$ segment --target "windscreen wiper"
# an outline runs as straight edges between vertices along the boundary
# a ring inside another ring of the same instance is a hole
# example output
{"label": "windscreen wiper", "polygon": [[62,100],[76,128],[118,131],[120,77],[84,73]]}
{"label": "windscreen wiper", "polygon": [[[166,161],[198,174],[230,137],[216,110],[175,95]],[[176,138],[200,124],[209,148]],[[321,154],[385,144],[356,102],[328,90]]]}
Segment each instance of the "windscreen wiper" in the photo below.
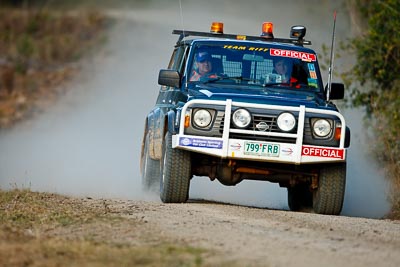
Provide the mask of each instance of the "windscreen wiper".
{"label": "windscreen wiper", "polygon": [[282,82],[277,83],[278,82],[274,83],[265,83],[261,86],[266,87],[279,85],[284,86],[289,86],[289,84],[285,83],[280,83]]}

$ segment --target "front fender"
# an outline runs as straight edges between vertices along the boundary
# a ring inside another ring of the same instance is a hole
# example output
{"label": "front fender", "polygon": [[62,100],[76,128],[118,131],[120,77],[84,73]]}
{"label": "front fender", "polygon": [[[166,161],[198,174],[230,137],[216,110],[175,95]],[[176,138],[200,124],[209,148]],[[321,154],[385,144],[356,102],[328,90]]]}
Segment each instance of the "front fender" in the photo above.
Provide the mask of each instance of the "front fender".
{"label": "front fender", "polygon": [[147,126],[149,142],[149,154],[151,158],[155,160],[159,160],[161,159],[162,143],[164,133],[163,128],[164,130],[164,117],[161,110],[160,109],[156,109],[148,115],[147,120]]}
{"label": "front fender", "polygon": [[174,109],[167,110],[160,108],[155,108],[148,116],[148,122],[147,126],[149,133],[149,153],[151,158],[155,160],[160,160],[162,155],[162,148],[164,137],[166,130],[172,134],[177,134],[179,128],[179,124],[180,123],[176,124],[176,113]]}
{"label": "front fender", "polygon": [[169,132],[173,135],[178,133],[178,127],[177,129],[175,121],[176,119],[176,112],[174,110],[170,110],[167,114],[167,120],[168,132]]}

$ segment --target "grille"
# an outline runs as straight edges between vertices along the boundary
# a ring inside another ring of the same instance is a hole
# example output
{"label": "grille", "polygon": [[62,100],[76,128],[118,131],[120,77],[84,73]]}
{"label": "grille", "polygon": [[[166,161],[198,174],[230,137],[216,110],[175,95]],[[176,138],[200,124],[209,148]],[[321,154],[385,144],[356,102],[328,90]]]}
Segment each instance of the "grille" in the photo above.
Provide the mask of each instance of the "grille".
{"label": "grille", "polygon": [[[276,122],[277,116],[273,115],[252,115],[252,124],[246,129],[254,132],[274,132],[278,133],[281,132],[278,127]],[[229,138],[241,139],[245,139],[259,141],[283,142],[284,143],[295,143],[297,139],[293,138],[281,137],[271,136],[267,136],[257,135],[250,132],[245,134],[241,133],[230,133]],[[224,117],[221,117],[221,121],[219,125],[220,126],[219,131],[222,136],[224,124]],[[269,127],[264,130],[260,130],[257,126],[262,122]],[[297,125],[293,131],[293,132],[297,132]],[[231,125],[232,128],[235,128],[234,125]]]}
{"label": "grille", "polygon": [[[242,139],[257,141],[287,143],[296,144],[296,138],[291,137],[269,136],[254,134],[257,133],[265,132],[276,133],[282,133],[277,126],[277,118],[281,111],[272,109],[248,108],[248,109],[252,115],[252,124],[246,129],[245,133],[229,133],[229,138],[234,139]],[[224,110],[224,106],[212,105],[211,104],[202,106],[204,108],[211,108],[215,110],[215,118],[211,129],[197,129],[193,127],[185,128],[184,134],[189,135],[213,137],[222,137],[225,122],[224,121],[225,114]],[[330,146],[339,147],[339,140],[334,139],[332,134],[330,137],[323,139],[319,139],[313,136],[311,124],[311,118],[316,115],[306,113],[304,120],[304,130],[302,143],[307,145]],[[298,130],[297,124],[291,133],[296,134]],[[298,121],[299,112],[292,112]],[[235,125],[231,124],[229,129],[235,129]],[[257,127],[260,123],[264,123],[263,127]],[[334,120],[336,118],[330,118]]]}
{"label": "grille", "polygon": [[252,124],[251,126],[252,130],[256,131],[260,131],[257,127],[260,123],[264,123],[269,127],[263,132],[279,132],[279,130],[276,123],[276,116],[266,116],[255,115],[252,119]]}

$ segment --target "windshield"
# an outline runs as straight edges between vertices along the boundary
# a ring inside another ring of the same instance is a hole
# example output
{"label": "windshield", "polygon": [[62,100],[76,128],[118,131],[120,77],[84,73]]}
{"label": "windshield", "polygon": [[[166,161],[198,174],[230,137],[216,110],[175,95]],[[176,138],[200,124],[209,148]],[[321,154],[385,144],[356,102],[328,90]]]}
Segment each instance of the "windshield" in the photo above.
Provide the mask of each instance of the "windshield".
{"label": "windshield", "polygon": [[263,87],[279,88],[283,87],[310,90],[316,92],[320,91],[317,75],[316,55],[311,53],[301,52],[296,50],[280,49],[264,44],[234,44],[220,43],[211,45],[197,44],[194,48],[194,56],[190,68],[189,82],[196,83],[217,83],[236,84]]}

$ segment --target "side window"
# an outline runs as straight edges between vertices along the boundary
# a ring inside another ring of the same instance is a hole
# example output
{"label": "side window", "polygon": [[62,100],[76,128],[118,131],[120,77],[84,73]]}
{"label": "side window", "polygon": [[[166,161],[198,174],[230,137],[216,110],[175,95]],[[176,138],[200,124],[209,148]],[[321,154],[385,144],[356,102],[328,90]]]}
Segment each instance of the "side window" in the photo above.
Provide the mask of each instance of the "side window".
{"label": "side window", "polygon": [[189,47],[187,46],[183,47],[181,47],[180,51],[180,55],[179,64],[177,64],[177,69],[181,75],[182,77],[184,74],[185,68],[188,56],[189,51]]}
{"label": "side window", "polygon": [[168,65],[168,69],[171,69],[176,70],[181,72],[182,66],[184,62],[184,58],[183,57],[185,48],[181,47],[176,47],[171,57],[170,61]]}
{"label": "side window", "polygon": [[177,59],[178,53],[177,54],[178,49],[175,49],[173,52],[173,53],[171,57],[168,65],[168,69],[175,69],[174,67],[176,63]]}

